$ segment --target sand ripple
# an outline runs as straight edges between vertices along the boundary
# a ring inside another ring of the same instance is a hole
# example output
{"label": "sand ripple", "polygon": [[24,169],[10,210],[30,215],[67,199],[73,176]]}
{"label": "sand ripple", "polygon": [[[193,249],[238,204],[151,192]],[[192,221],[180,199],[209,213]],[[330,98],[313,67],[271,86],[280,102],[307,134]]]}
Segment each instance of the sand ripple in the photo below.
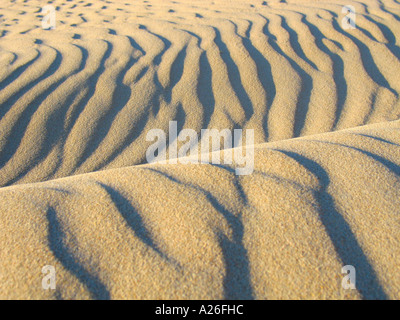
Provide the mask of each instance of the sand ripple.
{"label": "sand ripple", "polygon": [[[280,298],[399,299],[400,131],[400,46],[400,2],[395,0],[363,1],[223,1],[165,0],[56,1],[57,28],[49,31],[41,30],[41,0],[15,0],[0,4],[0,110],[0,298],[52,298],[65,299],[154,298],[259,299]],[[178,129],[255,129],[255,172],[249,176],[235,176],[235,166],[146,164],[147,132],[155,127],[168,131],[169,121],[178,121]],[[357,10],[357,30],[346,30],[341,27],[342,5],[352,4]],[[41,289],[42,266],[53,265],[57,271],[57,290],[48,291]],[[357,272],[357,290],[342,290],[343,265],[355,265]]]}

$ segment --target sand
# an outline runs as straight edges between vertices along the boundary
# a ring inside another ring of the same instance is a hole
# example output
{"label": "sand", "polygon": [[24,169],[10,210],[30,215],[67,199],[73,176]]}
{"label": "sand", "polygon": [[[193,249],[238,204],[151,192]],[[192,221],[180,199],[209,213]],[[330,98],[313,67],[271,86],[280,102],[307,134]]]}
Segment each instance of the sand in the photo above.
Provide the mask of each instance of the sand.
{"label": "sand", "polygon": [[[400,299],[400,47],[400,2],[395,0],[341,1],[169,0],[50,1],[18,0],[0,2],[0,299]],[[146,151],[152,143],[145,139],[150,129],[168,130],[170,120],[178,123],[178,131],[185,129],[254,129],[254,172],[250,175],[235,175],[238,165],[146,163]],[[41,7],[47,4],[56,8],[56,29],[43,30]],[[356,10],[356,29],[342,28],[342,6],[351,4]],[[42,289],[43,266],[56,267],[56,289]],[[342,266],[353,265],[356,271],[356,289],[344,289]]]}

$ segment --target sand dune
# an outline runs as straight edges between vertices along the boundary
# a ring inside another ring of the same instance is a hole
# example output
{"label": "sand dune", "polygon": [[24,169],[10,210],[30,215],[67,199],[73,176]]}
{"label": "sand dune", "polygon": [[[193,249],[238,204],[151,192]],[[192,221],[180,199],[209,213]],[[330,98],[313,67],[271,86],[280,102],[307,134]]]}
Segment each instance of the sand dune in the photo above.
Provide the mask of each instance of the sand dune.
{"label": "sand dune", "polygon": [[[322,299],[400,299],[399,263],[400,87],[400,2],[395,0],[339,1],[175,0],[47,1],[56,8],[57,24],[54,30],[41,29],[43,0],[15,0],[0,4],[0,281],[0,298],[35,299],[47,298],[68,299],[149,299],[237,299],[315,298]],[[150,143],[145,138],[150,129],[168,130],[169,121],[177,121],[179,129],[255,129],[255,171],[249,176],[235,176],[236,165],[147,164],[145,155]],[[53,265],[57,271],[57,290],[42,290],[42,266]],[[357,271],[357,290],[342,289],[342,266],[353,265]],[[355,6],[357,29],[342,29],[343,5]]]}
{"label": "sand dune", "polygon": [[[255,150],[255,172],[248,176],[237,176],[229,166],[153,164],[113,169],[45,182],[4,187],[0,190],[1,230],[0,236],[1,256],[2,298],[62,298],[67,299],[90,298],[215,299],[330,298],[334,299],[379,298],[399,298],[399,256],[400,156],[399,121],[260,145]],[[58,289],[49,292],[41,288],[41,269],[44,264],[56,266]],[[344,290],[341,286],[343,265],[353,265],[357,271],[357,290]]]}

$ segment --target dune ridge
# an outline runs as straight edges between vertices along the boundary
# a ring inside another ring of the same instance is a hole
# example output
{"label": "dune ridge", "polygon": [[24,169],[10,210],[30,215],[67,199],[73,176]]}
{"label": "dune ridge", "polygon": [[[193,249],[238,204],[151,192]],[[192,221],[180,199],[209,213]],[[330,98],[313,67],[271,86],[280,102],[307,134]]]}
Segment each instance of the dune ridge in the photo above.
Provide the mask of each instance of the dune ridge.
{"label": "dune ridge", "polygon": [[[254,299],[378,299],[399,299],[399,246],[400,156],[400,121],[396,121],[259,145],[255,150],[255,172],[248,176],[236,176],[234,170],[235,166],[203,165],[154,164],[112,169],[44,182],[16,185],[0,189],[1,230],[0,237],[2,298],[59,299]],[[57,291],[41,289],[41,268],[44,263],[57,269]],[[357,270],[357,290],[344,290],[341,285],[343,277],[341,267],[352,264]]]}
{"label": "dune ridge", "polygon": [[398,119],[400,114],[398,74],[400,70],[398,41],[395,33],[399,28],[400,5],[392,1],[349,2],[357,11],[357,30],[345,30],[340,26],[342,1],[327,2],[229,1],[132,1],[67,1],[56,3],[57,23],[56,30],[41,30],[40,1],[11,1],[11,5],[2,8],[3,34],[0,40],[1,51],[0,136],[1,186],[33,182],[106,169],[146,163],[145,153],[150,143],[145,140],[146,132],[154,128],[168,130],[169,121],[178,120],[179,129],[190,128],[200,133],[201,129],[250,128],[255,130],[256,144],[336,130],[377,122]]}
{"label": "dune ridge", "polygon": [[[41,29],[41,0],[12,0],[0,6],[0,299],[399,299],[400,129],[400,34],[400,2],[396,0],[341,1],[169,0],[67,0],[46,2],[56,8],[57,24],[54,30]],[[250,176],[236,176],[237,165],[147,164],[145,155],[150,143],[145,138],[150,129],[168,130],[169,121],[178,121],[178,131],[190,127],[200,134],[201,129],[255,129],[255,170]],[[357,290],[345,290],[342,286],[342,266],[353,265],[357,271]],[[56,266],[57,290],[42,290],[43,265]],[[357,29],[346,30],[341,27],[343,5],[355,6]]]}

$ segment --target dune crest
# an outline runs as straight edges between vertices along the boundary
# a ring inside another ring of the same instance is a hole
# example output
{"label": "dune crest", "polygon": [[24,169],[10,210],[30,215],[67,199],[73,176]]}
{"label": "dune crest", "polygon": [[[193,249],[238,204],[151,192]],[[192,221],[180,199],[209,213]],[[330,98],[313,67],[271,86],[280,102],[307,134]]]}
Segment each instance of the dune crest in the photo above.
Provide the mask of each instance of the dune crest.
{"label": "dune crest", "polygon": [[200,134],[200,129],[255,129],[255,143],[275,141],[358,126],[371,123],[398,119],[400,115],[399,92],[400,54],[396,32],[400,29],[400,5],[395,1],[369,1],[364,4],[350,0],[357,13],[357,30],[344,30],[341,25],[343,4],[339,1],[285,1],[163,1],[80,1],[48,2],[56,9],[57,23],[55,30],[41,30],[41,1],[14,1],[1,9],[3,34],[0,39],[0,80],[0,186],[35,182],[106,169],[146,163],[145,153],[150,144],[144,138],[150,129],[168,130],[168,121],[177,121],[179,131],[185,128],[194,129]]}

